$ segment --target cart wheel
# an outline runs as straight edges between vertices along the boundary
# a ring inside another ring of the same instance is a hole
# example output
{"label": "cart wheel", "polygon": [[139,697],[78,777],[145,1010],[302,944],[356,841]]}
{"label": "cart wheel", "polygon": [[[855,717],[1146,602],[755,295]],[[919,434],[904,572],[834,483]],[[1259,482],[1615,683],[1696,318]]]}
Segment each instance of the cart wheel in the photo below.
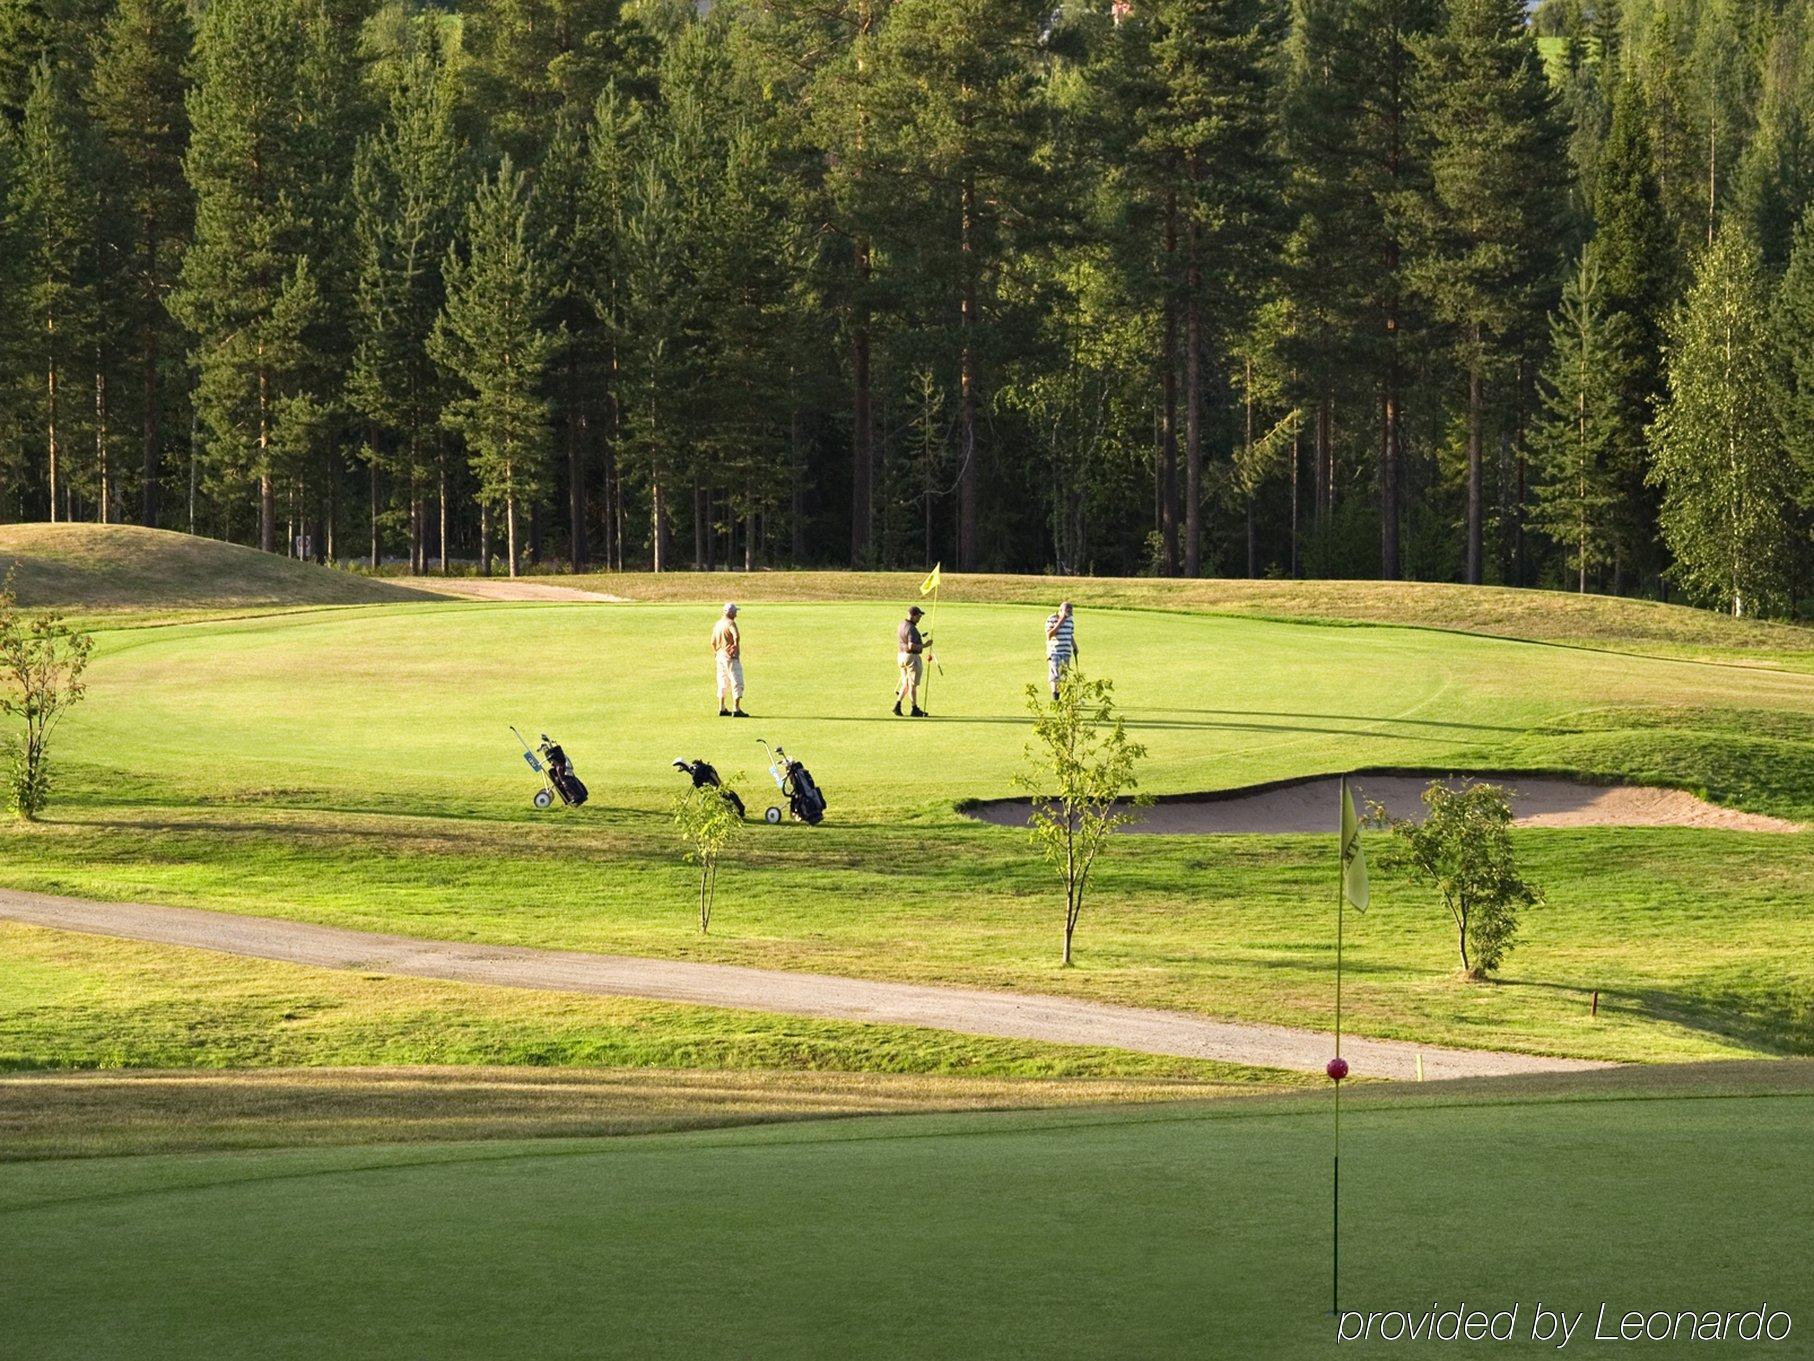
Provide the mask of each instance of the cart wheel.
{"label": "cart wheel", "polygon": [[771,825],[780,823],[782,819],[782,811],[779,807],[771,806],[766,809],[764,817],[766,822]]}
{"label": "cart wheel", "polygon": [[533,797],[533,805],[539,810],[544,810],[550,807],[553,801],[553,792],[546,788],[537,791]]}

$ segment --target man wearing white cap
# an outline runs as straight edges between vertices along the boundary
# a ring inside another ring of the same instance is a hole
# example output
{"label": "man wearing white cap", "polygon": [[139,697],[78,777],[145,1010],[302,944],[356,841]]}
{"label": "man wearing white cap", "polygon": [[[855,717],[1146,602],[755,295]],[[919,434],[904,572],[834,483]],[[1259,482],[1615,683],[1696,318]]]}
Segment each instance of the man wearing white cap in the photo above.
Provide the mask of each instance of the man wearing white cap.
{"label": "man wearing white cap", "polygon": [[[744,679],[740,656],[740,632],[737,624],[738,606],[734,603],[727,603],[712,632],[712,646],[716,661],[717,689],[720,707],[719,716],[748,717],[741,706],[744,689]],[[728,695],[731,708],[725,707]]]}

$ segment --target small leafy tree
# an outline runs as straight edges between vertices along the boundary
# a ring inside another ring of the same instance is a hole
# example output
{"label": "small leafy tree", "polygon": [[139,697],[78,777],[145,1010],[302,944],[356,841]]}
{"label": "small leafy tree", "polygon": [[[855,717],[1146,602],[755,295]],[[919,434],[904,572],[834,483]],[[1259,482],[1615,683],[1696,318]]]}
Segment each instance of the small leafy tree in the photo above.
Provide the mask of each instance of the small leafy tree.
{"label": "small leafy tree", "polygon": [[1128,808],[1148,804],[1151,797],[1140,793],[1123,798],[1136,788],[1135,766],[1147,754],[1144,746],[1128,739],[1124,721],[1115,711],[1111,681],[1087,678],[1074,666],[1062,673],[1056,700],[1047,701],[1039,686],[1027,686],[1027,708],[1034,718],[1034,740],[1026,748],[1028,771],[1015,781],[1033,796],[1029,823],[1034,842],[1064,880],[1066,899],[1062,965],[1073,964],[1072,942],[1093,863],[1113,830],[1136,819]]}
{"label": "small leafy tree", "polygon": [[[719,788],[709,786],[695,787],[690,786],[677,798],[674,808],[674,821],[684,841],[686,859],[698,866],[700,872],[698,906],[700,931],[707,934],[715,901],[716,875],[721,855],[742,829],[742,819]],[[734,787],[738,780],[734,777],[726,783]]]}
{"label": "small leafy tree", "polygon": [[8,794],[12,809],[21,819],[34,820],[46,805],[49,791],[48,739],[63,713],[85,695],[83,677],[92,647],[91,635],[67,628],[61,615],[48,611],[25,614],[19,609],[10,570],[0,590],[0,712],[22,721],[24,731],[8,738]]}
{"label": "small leafy tree", "polygon": [[1455,924],[1464,976],[1482,980],[1498,967],[1517,941],[1520,909],[1543,902],[1542,891],[1522,878],[1516,866],[1510,835],[1512,816],[1510,790],[1490,783],[1468,782],[1458,789],[1433,780],[1422,795],[1428,812],[1424,822],[1389,818],[1381,805],[1370,805],[1371,821],[1391,829],[1394,839],[1382,859],[1387,868],[1408,868],[1418,881],[1437,886]]}

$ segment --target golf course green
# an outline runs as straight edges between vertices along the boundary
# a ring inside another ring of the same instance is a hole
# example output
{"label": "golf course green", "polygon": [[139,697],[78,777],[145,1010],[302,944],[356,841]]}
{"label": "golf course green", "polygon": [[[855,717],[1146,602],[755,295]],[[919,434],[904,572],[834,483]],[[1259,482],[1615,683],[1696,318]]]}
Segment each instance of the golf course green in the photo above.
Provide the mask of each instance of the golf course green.
{"label": "golf course green", "polygon": [[[661,1357],[1298,1357],[1400,1354],[1406,1344],[1337,1345],[1330,1303],[1327,1098],[1157,1108],[875,1119],[655,1137],[90,1160],[0,1167],[0,1304],[10,1356],[152,1357]],[[1784,1311],[1791,1335],[1771,1347],[1711,1346],[1712,1355],[1814,1356],[1807,1163],[1814,1150],[1814,1074],[1794,1064],[1610,1075],[1565,1094],[1552,1083],[1474,1084],[1401,1101],[1350,1099],[1343,1123],[1342,1307],[1357,1311],[1518,1310],[1514,1355],[1555,1355],[1556,1343],[1529,1339],[1537,1305],[1583,1317],[1565,1356],[1624,1357],[1633,1344],[1594,1342],[1599,1311]],[[1651,1347],[1651,1356],[1698,1356],[1693,1345]]]}

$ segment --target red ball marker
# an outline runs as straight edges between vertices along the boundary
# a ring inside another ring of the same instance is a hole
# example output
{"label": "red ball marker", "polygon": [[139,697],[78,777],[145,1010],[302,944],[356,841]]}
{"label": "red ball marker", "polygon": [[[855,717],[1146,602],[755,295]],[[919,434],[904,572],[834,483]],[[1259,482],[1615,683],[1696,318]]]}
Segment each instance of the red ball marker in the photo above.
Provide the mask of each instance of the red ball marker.
{"label": "red ball marker", "polygon": [[1326,1066],[1326,1074],[1331,1080],[1339,1082],[1348,1076],[1350,1070],[1347,1061],[1339,1056],[1330,1060]]}

